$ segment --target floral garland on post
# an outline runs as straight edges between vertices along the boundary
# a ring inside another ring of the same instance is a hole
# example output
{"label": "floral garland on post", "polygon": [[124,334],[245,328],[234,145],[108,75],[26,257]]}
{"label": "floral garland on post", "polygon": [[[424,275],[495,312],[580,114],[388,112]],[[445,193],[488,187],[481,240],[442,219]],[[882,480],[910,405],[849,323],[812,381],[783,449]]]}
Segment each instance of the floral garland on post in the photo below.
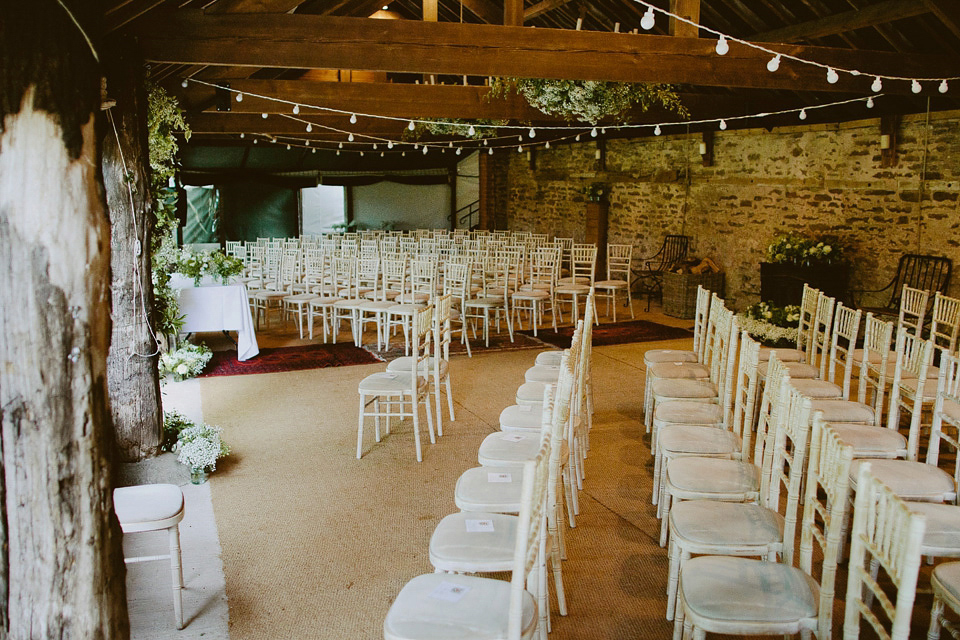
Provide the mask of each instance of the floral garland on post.
{"label": "floral garland on post", "polygon": [[567,120],[596,124],[605,117],[622,118],[627,110],[636,105],[644,112],[655,106],[660,106],[683,117],[689,117],[689,112],[682,103],[671,85],[659,84],[527,78],[511,79],[495,78],[491,86],[491,97],[505,97],[512,89],[524,97],[531,106],[546,114],[561,117]]}

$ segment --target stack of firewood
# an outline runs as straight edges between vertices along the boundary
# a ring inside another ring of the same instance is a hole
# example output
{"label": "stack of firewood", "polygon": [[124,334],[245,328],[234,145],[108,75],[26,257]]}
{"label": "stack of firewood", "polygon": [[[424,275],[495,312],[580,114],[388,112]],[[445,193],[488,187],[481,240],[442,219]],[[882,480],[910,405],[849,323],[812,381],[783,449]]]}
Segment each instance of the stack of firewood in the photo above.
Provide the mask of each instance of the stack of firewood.
{"label": "stack of firewood", "polygon": [[715,274],[720,272],[718,265],[709,258],[698,259],[694,258],[683,262],[674,272],[680,274],[693,274],[698,275],[711,273]]}

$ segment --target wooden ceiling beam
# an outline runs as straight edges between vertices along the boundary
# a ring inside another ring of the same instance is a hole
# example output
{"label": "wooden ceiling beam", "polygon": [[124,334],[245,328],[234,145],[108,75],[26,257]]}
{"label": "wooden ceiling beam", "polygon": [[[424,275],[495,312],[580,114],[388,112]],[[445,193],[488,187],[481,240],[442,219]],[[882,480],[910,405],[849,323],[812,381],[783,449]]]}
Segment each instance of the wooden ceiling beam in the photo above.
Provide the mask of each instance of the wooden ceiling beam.
{"label": "wooden ceiling beam", "polygon": [[934,13],[946,27],[952,31],[955,36],[960,37],[960,9],[955,0],[925,0],[930,11]]}
{"label": "wooden ceiling beam", "polygon": [[503,19],[501,24],[512,26],[522,26],[524,21],[524,15],[523,0],[504,0]]}
{"label": "wooden ceiling beam", "polygon": [[[153,62],[239,66],[338,69],[467,75],[606,80],[868,94],[871,72],[909,77],[927,75],[932,67],[947,75],[960,75],[960,59],[944,56],[913,55],[784,44],[775,48],[783,53],[837,67],[859,69],[864,75],[855,78],[844,73],[836,84],[827,84],[823,69],[808,65],[785,63],[777,73],[764,72],[768,54],[748,47],[733,46],[727,56],[716,56],[712,39],[688,38],[483,25],[277,14],[202,15],[198,12],[181,12],[142,31],[141,38],[145,58]],[[889,91],[908,91],[909,87],[896,87],[892,82]]]}
{"label": "wooden ceiling beam", "polygon": [[104,17],[104,33],[109,34],[145,16],[146,14],[163,5],[171,2],[171,0],[134,0],[121,3],[107,11]]}
{"label": "wooden ceiling beam", "polygon": [[755,34],[748,39],[752,41],[763,42],[782,42],[789,43],[845,33],[863,28],[872,27],[896,20],[923,14],[931,11],[929,0],[889,0],[863,8],[845,12],[791,26]]}
{"label": "wooden ceiling beam", "polygon": [[530,20],[555,9],[563,6],[569,3],[572,0],[542,0],[542,1],[528,8],[524,12],[524,21]]}
{"label": "wooden ceiling beam", "polygon": [[696,25],[700,23],[700,0],[670,0],[670,9],[671,13],[687,19],[696,24],[686,23],[671,17],[669,21],[669,34],[673,36],[695,38],[699,37],[699,29]]}
{"label": "wooden ceiling beam", "polygon": [[240,13],[290,13],[306,0],[217,0],[205,10],[206,13],[213,14]]}

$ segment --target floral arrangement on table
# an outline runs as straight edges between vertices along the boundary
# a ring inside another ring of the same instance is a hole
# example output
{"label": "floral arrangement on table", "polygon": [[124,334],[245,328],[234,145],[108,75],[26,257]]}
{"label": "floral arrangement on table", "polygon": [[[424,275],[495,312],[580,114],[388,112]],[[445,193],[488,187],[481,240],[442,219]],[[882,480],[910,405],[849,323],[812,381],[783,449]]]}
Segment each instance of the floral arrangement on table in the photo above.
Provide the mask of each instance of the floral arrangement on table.
{"label": "floral arrangement on table", "polygon": [[231,277],[241,274],[244,268],[243,261],[235,257],[227,255],[219,250],[208,252],[196,252],[186,248],[180,250],[180,255],[175,267],[175,271],[193,279],[195,285],[199,286],[203,277],[208,275],[226,285]]}
{"label": "floral arrangement on table", "polygon": [[781,264],[792,264],[798,266],[811,266],[837,264],[845,262],[843,246],[833,237],[810,237],[790,234],[776,237],[767,250],[769,262]]}
{"label": "floral arrangement on table", "polygon": [[796,305],[790,305],[783,307],[779,307],[769,302],[758,302],[748,308],[737,317],[740,327],[761,343],[768,346],[783,346],[796,343],[798,329],[800,317],[800,307]]}
{"label": "floral arrangement on table", "polygon": [[161,449],[177,453],[177,461],[191,469],[191,479],[196,483],[202,482],[208,473],[215,471],[217,460],[230,454],[230,449],[222,438],[222,428],[203,423],[196,423],[175,411],[164,413],[164,438]]}
{"label": "floral arrangement on table", "polygon": [[584,188],[583,192],[591,202],[599,202],[605,200],[608,193],[608,189],[606,183],[600,182],[594,182]]}
{"label": "floral arrangement on table", "polygon": [[161,353],[159,359],[159,368],[161,376],[172,375],[175,381],[182,381],[199,375],[212,357],[212,351],[204,344],[196,345],[186,341],[181,347],[171,351]]}
{"label": "floral arrangement on table", "polygon": [[682,103],[671,85],[659,84],[529,78],[494,78],[491,87],[491,97],[504,97],[511,91],[515,91],[526,99],[529,104],[545,114],[559,116],[566,119],[595,124],[605,117],[621,118],[630,107],[637,106],[643,111],[648,111],[651,107],[660,106],[683,117],[689,117],[689,112]]}

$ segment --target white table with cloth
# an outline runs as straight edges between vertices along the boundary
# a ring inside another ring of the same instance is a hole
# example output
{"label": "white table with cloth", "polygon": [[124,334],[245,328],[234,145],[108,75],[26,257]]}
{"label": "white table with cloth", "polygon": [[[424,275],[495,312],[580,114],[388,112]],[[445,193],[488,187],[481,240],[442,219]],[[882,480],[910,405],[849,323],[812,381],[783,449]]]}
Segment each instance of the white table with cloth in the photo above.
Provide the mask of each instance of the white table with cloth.
{"label": "white table with cloth", "polygon": [[228,331],[237,331],[237,342],[238,360],[244,361],[256,356],[259,352],[255,331],[249,306],[246,287],[241,283],[223,285],[213,284],[202,284],[195,287],[192,280],[175,273],[171,280],[171,287],[179,290],[180,313],[186,317],[181,331],[186,333]]}

